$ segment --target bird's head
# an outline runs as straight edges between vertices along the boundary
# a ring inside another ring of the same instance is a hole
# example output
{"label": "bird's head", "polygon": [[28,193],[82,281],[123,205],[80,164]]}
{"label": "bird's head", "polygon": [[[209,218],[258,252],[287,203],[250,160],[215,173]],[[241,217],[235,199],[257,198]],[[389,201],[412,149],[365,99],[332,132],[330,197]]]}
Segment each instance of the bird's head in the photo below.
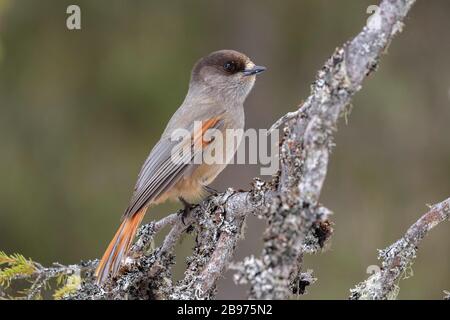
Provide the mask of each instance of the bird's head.
{"label": "bird's head", "polygon": [[243,102],[252,88],[255,82],[256,75],[266,70],[266,68],[261,66],[256,66],[245,54],[232,50],[221,50],[213,52],[205,57],[201,58],[195,65],[192,71],[190,89],[197,88],[207,91],[211,95],[217,95],[219,99],[234,99],[238,102]]}

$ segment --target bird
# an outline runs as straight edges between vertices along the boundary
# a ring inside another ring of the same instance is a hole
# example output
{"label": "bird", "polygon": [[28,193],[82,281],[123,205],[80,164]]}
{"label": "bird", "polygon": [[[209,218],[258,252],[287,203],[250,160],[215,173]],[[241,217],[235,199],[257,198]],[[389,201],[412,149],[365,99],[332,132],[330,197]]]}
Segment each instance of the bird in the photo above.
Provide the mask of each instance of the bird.
{"label": "bird", "polygon": [[[197,61],[192,69],[187,93],[181,105],[170,119],[158,142],[152,148],[139,173],[128,207],[123,213],[121,223],[98,265],[95,273],[97,285],[101,285],[108,279],[116,276],[128,253],[138,228],[149,207],[159,204],[168,200],[179,200],[184,206],[184,213],[188,212],[191,202],[198,200],[208,194],[209,186],[234,156],[240,141],[239,137],[230,142],[225,133],[228,130],[243,130],[245,123],[244,102],[255,84],[256,75],[266,70],[264,66],[257,66],[244,54],[234,50],[220,50],[211,53]],[[211,163],[192,161],[206,152],[224,152],[222,160]],[[189,133],[189,139],[173,139],[178,130]],[[222,140],[206,134],[213,130],[224,135]]]}

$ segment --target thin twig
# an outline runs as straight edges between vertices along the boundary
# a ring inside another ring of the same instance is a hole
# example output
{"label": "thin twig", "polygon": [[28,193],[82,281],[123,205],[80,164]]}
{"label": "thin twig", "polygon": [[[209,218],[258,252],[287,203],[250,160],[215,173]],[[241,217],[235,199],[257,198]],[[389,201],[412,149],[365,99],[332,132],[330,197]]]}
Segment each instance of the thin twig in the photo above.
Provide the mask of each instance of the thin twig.
{"label": "thin twig", "polygon": [[450,197],[444,201],[431,207],[430,211],[426,213],[409,228],[404,236],[393,244],[385,249],[379,252],[379,259],[382,260],[382,269],[374,274],[351,290],[351,299],[363,300],[395,299],[399,290],[397,283],[411,266],[417,254],[418,245],[428,233],[432,229],[442,222],[450,219]]}

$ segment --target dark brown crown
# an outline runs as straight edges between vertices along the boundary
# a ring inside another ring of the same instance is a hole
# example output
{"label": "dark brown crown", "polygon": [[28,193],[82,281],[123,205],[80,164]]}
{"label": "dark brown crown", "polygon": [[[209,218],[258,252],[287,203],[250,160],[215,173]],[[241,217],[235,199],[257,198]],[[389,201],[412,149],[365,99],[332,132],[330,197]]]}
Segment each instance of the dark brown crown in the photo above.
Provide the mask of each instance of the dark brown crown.
{"label": "dark brown crown", "polygon": [[195,79],[199,77],[201,71],[205,68],[211,68],[211,70],[217,71],[226,75],[227,74],[231,75],[244,70],[249,59],[247,56],[239,52],[232,50],[221,50],[213,52],[207,56],[200,59],[195,65],[192,71],[192,78]]}

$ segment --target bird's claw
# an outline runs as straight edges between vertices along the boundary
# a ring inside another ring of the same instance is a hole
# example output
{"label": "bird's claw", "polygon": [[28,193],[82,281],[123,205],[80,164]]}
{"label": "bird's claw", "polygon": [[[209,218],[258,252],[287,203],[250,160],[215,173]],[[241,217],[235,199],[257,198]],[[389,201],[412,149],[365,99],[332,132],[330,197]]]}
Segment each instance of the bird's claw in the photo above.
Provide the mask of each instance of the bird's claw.
{"label": "bird's claw", "polygon": [[181,220],[184,226],[185,225],[186,227],[185,218],[190,214],[191,210],[191,206],[193,206],[183,198],[181,197],[179,197],[180,202],[182,203],[184,207],[182,211],[179,213],[181,216]]}
{"label": "bird's claw", "polygon": [[210,194],[211,195],[218,195],[219,193],[219,191],[209,186],[204,186],[204,190]]}

